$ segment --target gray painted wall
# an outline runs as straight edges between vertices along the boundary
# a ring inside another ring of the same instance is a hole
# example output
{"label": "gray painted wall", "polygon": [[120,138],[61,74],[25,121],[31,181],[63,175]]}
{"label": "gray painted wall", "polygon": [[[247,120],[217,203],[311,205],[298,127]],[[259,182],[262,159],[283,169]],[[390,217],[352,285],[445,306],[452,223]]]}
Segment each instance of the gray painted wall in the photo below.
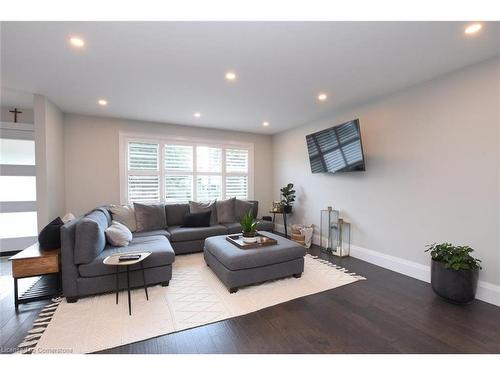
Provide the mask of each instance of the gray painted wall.
{"label": "gray painted wall", "polygon": [[271,136],[184,126],[128,120],[67,114],[64,120],[65,125],[66,193],[66,210],[78,215],[83,213],[92,208],[102,204],[119,203],[120,199],[119,150],[119,131],[126,132],[148,134],[152,137],[162,136],[201,138],[214,141],[234,141],[254,143],[254,165],[255,175],[254,198],[260,202],[261,214],[265,212],[270,205],[272,192],[272,141]]}
{"label": "gray painted wall", "polygon": [[[362,247],[423,264],[430,264],[429,255],[423,253],[424,246],[429,243],[447,241],[459,244],[468,244],[476,249],[475,255],[484,261],[480,279],[500,285],[500,172],[500,59],[492,60],[348,110],[334,114],[328,118],[273,136],[274,166],[274,199],[278,199],[279,187],[290,181],[296,184],[298,197],[292,222],[319,224],[320,209],[333,204],[352,224],[352,243]],[[360,118],[367,172],[337,174],[311,174],[305,140],[307,134],[350,120]],[[329,100],[335,100],[334,91]]]}

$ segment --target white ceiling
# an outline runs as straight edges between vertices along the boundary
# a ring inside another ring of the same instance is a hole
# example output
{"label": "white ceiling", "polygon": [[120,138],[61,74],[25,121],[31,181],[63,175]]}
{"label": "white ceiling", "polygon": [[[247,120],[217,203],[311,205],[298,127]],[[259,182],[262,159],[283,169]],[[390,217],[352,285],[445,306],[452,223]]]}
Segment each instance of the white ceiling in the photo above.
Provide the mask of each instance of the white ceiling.
{"label": "white ceiling", "polygon": [[[341,108],[398,90],[474,63],[500,55],[500,22],[487,22],[479,34],[467,37],[463,32],[465,22],[453,22],[201,22],[1,22],[1,64],[2,86],[28,92],[45,94],[65,112],[107,116],[255,132],[274,133],[322,118]],[[75,50],[66,43],[72,34],[85,38],[86,44],[84,50]],[[239,76],[233,84],[224,80],[224,73],[233,69]],[[320,90],[329,94],[328,102],[320,103],[315,98]],[[102,97],[110,102],[107,108],[98,106],[96,100]],[[193,118],[194,111],[203,113],[200,119]],[[265,120],[271,123],[268,129],[260,125]]]}

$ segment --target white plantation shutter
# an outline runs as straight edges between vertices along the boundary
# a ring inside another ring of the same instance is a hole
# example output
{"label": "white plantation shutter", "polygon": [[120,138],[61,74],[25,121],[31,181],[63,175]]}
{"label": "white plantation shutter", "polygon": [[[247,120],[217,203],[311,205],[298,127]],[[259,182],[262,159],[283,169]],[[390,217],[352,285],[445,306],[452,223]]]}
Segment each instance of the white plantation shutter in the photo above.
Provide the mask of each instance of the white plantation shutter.
{"label": "white plantation shutter", "polygon": [[170,203],[175,203],[186,202],[193,199],[193,175],[167,175],[165,178],[165,202]]}
{"label": "white plantation shutter", "polygon": [[128,170],[158,170],[158,144],[136,143],[129,143],[129,151]]}
{"label": "white plantation shutter", "polygon": [[226,149],[226,173],[238,172],[243,173],[248,173],[248,150],[242,149]]}
{"label": "white plantation shutter", "polygon": [[196,152],[197,154],[197,172],[216,172],[220,173],[222,169],[222,149],[220,148],[204,146],[197,146]]}
{"label": "white plantation shutter", "polygon": [[197,177],[197,201],[207,201],[222,198],[222,180],[221,176],[209,175],[203,175]]}
{"label": "white plantation shutter", "polygon": [[226,198],[230,198],[235,197],[239,199],[248,199],[248,176],[226,176]]}
{"label": "white plantation shutter", "polygon": [[128,138],[124,149],[127,151],[126,170],[126,197],[129,202],[149,202],[182,203],[192,200],[204,201],[234,197],[241,199],[250,199],[252,179],[250,174],[251,154],[250,148],[233,144],[229,145],[196,144],[182,140],[156,140],[143,140]]}
{"label": "white plantation shutter", "polygon": [[225,197],[230,198],[235,197],[239,199],[248,199],[248,177],[249,153],[248,149],[227,148],[225,151],[225,166],[226,170],[225,187]]}
{"label": "white plantation shutter", "polygon": [[128,196],[130,202],[155,202],[159,201],[160,196],[159,187],[159,176],[143,175],[128,175]]}
{"label": "white plantation shutter", "polygon": [[128,202],[156,202],[160,201],[159,167],[159,145],[153,143],[131,142],[128,145]]}
{"label": "white plantation shutter", "polygon": [[192,172],[193,168],[193,146],[181,145],[175,145],[166,144],[165,147],[165,166],[166,170],[175,171],[185,171]]}

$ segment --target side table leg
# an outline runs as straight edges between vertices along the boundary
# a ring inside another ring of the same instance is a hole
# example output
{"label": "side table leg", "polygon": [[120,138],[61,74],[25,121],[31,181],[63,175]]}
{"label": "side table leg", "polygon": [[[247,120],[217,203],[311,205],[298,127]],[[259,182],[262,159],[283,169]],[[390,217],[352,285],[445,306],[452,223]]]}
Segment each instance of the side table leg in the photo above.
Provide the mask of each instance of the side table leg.
{"label": "side table leg", "polygon": [[116,280],[116,304],[118,304],[119,294],[119,268],[120,267],[116,266],[115,278]]}
{"label": "side table leg", "polygon": [[285,237],[288,238],[287,231],[287,220],[286,213],[283,212],[283,218],[285,233]]}
{"label": "side table leg", "polygon": [[14,300],[16,313],[18,310],[19,303],[18,296],[18,280],[15,276],[14,279]]}
{"label": "side table leg", "polygon": [[130,275],[129,268],[128,264],[126,268],[127,272],[127,285],[128,297],[129,315],[131,315],[131,303],[130,286],[130,278],[129,273]]}
{"label": "side table leg", "polygon": [[272,227],[272,233],[276,232],[275,231],[275,220],[276,214],[277,213],[273,212],[273,216]]}
{"label": "side table leg", "polygon": [[146,296],[146,299],[149,300],[148,295],[147,285],[145,279],[145,272],[143,264],[143,262],[140,262],[142,273],[143,279],[143,283]]}

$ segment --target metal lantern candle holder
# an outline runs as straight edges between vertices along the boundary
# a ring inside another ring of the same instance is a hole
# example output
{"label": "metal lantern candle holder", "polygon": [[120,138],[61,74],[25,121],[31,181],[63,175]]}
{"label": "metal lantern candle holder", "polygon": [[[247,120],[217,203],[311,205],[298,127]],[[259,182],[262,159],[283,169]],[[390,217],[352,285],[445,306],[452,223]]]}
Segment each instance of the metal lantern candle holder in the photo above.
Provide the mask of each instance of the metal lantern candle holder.
{"label": "metal lantern candle holder", "polygon": [[331,254],[341,257],[349,256],[350,252],[350,223],[340,218],[340,213],[338,210],[334,210],[329,207],[327,210],[321,210],[320,231],[320,245],[322,251]]}

